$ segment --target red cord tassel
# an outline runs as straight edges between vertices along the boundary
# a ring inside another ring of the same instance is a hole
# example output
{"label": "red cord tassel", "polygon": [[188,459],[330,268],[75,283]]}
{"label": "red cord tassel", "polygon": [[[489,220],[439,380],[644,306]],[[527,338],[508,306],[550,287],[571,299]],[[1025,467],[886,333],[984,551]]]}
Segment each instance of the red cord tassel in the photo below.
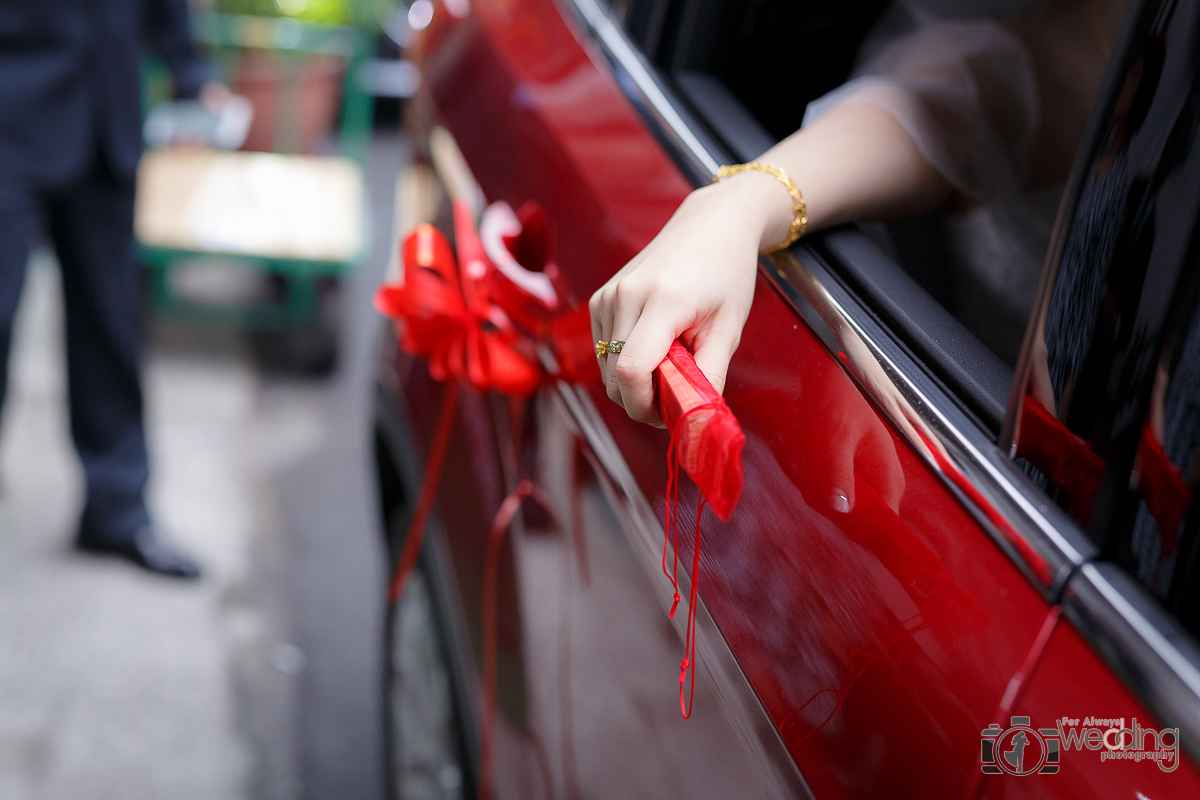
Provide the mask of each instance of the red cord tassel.
{"label": "red cord tassel", "polygon": [[[680,430],[686,426],[688,418],[694,414],[711,409],[710,403],[688,408],[673,425],[668,454],[668,482],[666,492],[664,523],[665,534],[662,561],[663,572],[671,582],[673,590],[673,600],[668,616],[673,619],[681,598],[678,587],[678,566],[679,528],[677,511],[679,486],[677,447]],[[696,617],[698,605],[698,583],[700,570],[701,520],[706,503],[703,491],[698,491],[697,512],[689,596],[688,615],[686,624],[684,655],[681,661],[679,680],[679,695],[681,712],[684,719],[690,718],[694,698],[695,676]],[[667,573],[667,555],[668,545],[672,551],[672,570]],[[688,685],[689,671],[692,679]],[[685,686],[688,696],[685,702]]]}

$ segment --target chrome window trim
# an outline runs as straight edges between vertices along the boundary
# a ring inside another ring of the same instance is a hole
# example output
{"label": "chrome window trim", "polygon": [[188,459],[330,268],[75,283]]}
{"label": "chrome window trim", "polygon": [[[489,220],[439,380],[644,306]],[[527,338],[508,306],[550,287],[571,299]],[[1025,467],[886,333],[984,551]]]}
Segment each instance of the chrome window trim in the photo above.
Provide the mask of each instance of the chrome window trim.
{"label": "chrome window trim", "polygon": [[679,103],[670,96],[645,57],[633,44],[626,34],[597,0],[565,0],[595,41],[601,45],[605,57],[627,97],[654,125],[654,131],[671,145],[672,154],[686,158],[685,166],[693,183],[707,182],[722,164],[716,157],[717,148],[711,142],[704,142],[696,132],[699,128]]}
{"label": "chrome window trim", "polygon": [[[887,376],[895,393],[907,402],[913,416],[922,420],[947,453],[947,467],[925,456],[925,461],[985,529],[1048,602],[1056,601],[1072,571],[1097,553],[1093,544],[1068,516],[1048,502],[961,407],[853,297],[811,249],[801,244],[782,254],[760,259],[760,268],[834,355],[867,351]],[[701,127],[661,82],[655,70],[597,0],[565,0],[599,48],[624,92],[695,185],[705,184],[722,162],[720,147],[696,134]],[[888,400],[861,372],[847,369],[860,388],[919,454],[926,448],[904,432],[904,427],[888,410]],[[993,520],[1004,519],[1014,528],[1007,535]],[[961,480],[949,473],[946,467],[956,471]]]}
{"label": "chrome window trim", "polygon": [[[962,409],[958,403],[854,297],[803,242],[786,253],[760,260],[760,268],[833,354],[847,354],[847,347],[865,346],[898,392],[945,448],[949,463],[982,503],[969,496],[948,471],[927,457],[925,461],[1050,604],[1063,602],[1074,625],[1140,701],[1167,723],[1180,727],[1186,750],[1200,763],[1200,648],[1143,590],[1112,565],[1094,563],[1100,551],[1069,516],[1048,501],[989,436]],[[658,78],[655,70],[596,0],[564,0],[594,39],[627,96],[695,185],[706,183],[720,161],[717,146],[703,143],[691,130],[701,130]],[[921,449],[888,412],[885,400],[861,375],[847,369],[852,378],[919,454]],[[993,523],[989,510],[1009,523],[1020,541],[1014,543]],[[1023,548],[1043,558],[1051,569],[1044,579]]]}
{"label": "chrome window trim", "polygon": [[[1062,601],[1066,616],[1135,694],[1162,722],[1179,727],[1184,747],[1196,761],[1200,761],[1200,649],[1190,635],[1130,577],[1117,566],[1107,563],[1085,564],[1070,581]],[[1154,657],[1147,657],[1147,649]]]}

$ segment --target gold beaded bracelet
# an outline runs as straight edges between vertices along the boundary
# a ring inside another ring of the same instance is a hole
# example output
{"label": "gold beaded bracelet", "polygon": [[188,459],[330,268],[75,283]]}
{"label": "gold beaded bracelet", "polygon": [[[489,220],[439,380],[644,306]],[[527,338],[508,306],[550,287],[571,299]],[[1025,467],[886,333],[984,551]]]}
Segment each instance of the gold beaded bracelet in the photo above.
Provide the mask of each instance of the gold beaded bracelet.
{"label": "gold beaded bracelet", "polygon": [[745,171],[758,171],[770,175],[782,183],[793,200],[793,218],[787,235],[779,244],[762,252],[766,254],[778,252],[789,247],[805,233],[808,221],[806,205],[800,190],[784,170],[774,165],[762,162],[750,162],[743,164],[721,166],[713,177],[713,183]]}

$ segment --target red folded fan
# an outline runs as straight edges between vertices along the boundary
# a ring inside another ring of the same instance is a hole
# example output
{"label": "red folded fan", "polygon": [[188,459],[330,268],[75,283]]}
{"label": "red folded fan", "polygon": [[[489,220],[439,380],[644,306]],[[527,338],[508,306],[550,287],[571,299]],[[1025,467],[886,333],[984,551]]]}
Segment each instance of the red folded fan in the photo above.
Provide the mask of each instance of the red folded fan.
{"label": "red folded fan", "polygon": [[660,412],[672,436],[672,446],[679,463],[700,489],[705,499],[720,519],[728,521],[737,503],[743,486],[742,452],[746,438],[734,414],[700,370],[693,357],[683,345],[676,340],[655,373],[658,389]]}

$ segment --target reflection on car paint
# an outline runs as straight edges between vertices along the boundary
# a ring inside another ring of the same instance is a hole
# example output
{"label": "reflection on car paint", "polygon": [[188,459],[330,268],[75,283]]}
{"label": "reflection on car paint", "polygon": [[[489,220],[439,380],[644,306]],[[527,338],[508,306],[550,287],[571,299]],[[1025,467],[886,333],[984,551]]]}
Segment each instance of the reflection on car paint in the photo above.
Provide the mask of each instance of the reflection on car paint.
{"label": "reflection on car paint", "polygon": [[1074,208],[1060,227],[1020,370],[1017,391],[1025,396],[1007,425],[1014,454],[1028,462],[1031,474],[1101,547],[1101,555],[1131,574],[1195,634],[1200,634],[1200,612],[1194,611],[1200,594],[1200,515],[1191,512],[1200,434],[1200,328],[1196,312],[1200,281],[1192,239],[1200,209],[1196,133],[1200,120],[1195,65],[1200,14],[1191,4],[1149,3],[1128,41],[1112,97],[1096,115],[1094,144],[1083,160],[1073,185]]}

